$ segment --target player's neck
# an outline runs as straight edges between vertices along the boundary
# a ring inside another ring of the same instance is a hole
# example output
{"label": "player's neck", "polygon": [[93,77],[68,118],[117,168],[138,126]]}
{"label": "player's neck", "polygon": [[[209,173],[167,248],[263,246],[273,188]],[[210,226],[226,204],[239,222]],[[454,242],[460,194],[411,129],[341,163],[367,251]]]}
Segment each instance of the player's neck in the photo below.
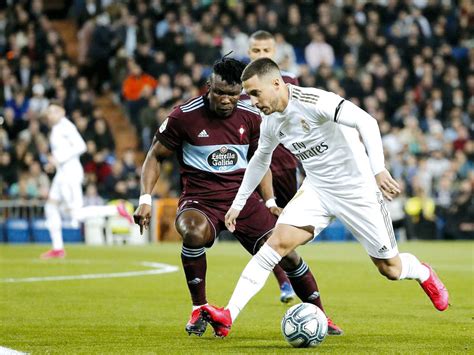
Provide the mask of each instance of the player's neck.
{"label": "player's neck", "polygon": [[283,93],[279,101],[280,101],[278,106],[277,112],[279,112],[281,113],[285,111],[289,103],[289,87],[285,85],[285,90],[283,90]]}

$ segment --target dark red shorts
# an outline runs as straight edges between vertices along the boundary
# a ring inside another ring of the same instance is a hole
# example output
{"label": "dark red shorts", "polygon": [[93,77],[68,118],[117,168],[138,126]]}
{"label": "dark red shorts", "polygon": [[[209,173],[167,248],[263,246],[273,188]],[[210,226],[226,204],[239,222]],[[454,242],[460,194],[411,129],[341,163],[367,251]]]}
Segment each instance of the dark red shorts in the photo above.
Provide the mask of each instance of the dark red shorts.
{"label": "dark red shorts", "polygon": [[283,209],[287,204],[294,196],[297,190],[297,168],[294,169],[287,169],[276,171],[272,171],[273,181],[273,187],[277,205]]}
{"label": "dark red shorts", "polygon": [[[258,251],[257,244],[273,230],[277,219],[264,204],[260,197],[257,193],[253,193],[240,213],[236,225],[236,229],[233,234],[246,250],[253,255]],[[181,196],[178,207],[177,217],[186,210],[194,209],[199,211],[205,215],[214,230],[214,239],[218,236],[221,231],[225,229],[225,215],[230,207],[232,201],[226,202],[200,199],[197,197]]]}

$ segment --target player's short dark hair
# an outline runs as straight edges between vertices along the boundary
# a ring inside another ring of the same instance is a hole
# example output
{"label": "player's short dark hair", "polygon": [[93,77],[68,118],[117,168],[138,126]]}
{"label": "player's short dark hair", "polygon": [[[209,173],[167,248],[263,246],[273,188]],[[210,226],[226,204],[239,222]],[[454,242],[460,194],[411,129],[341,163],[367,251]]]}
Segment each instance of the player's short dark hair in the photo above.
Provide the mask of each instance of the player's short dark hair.
{"label": "player's short dark hair", "polygon": [[214,63],[213,68],[213,73],[220,76],[225,82],[232,85],[237,84],[241,84],[241,76],[243,71],[245,67],[245,64],[235,59],[225,56]]}
{"label": "player's short dark hair", "polygon": [[274,39],[274,37],[270,32],[262,30],[259,30],[255,32],[250,36],[251,41],[252,40],[265,40]]}
{"label": "player's short dark hair", "polygon": [[278,66],[272,59],[268,58],[260,58],[247,65],[242,74],[241,78],[242,82],[249,79],[255,75],[262,76],[273,71],[281,72]]}

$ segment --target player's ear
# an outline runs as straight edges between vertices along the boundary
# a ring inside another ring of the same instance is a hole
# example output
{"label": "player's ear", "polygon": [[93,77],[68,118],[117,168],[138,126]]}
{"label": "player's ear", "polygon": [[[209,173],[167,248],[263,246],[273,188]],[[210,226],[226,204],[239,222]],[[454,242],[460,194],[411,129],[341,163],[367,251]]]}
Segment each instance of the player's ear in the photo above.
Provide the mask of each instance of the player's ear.
{"label": "player's ear", "polygon": [[272,84],[274,88],[278,90],[281,85],[279,84],[281,84],[278,78],[275,78],[272,80]]}

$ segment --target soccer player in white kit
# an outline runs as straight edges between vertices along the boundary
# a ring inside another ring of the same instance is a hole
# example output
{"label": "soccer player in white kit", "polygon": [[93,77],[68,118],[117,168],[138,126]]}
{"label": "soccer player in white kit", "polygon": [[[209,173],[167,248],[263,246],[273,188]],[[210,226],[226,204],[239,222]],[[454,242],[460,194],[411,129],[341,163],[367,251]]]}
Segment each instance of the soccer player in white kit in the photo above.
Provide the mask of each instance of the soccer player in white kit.
{"label": "soccer player in white kit", "polygon": [[79,158],[86,150],[86,145],[74,124],[65,117],[65,110],[60,106],[51,103],[46,110],[46,117],[51,128],[50,141],[51,151],[50,164],[54,165],[56,171],[45,207],[45,214],[47,225],[52,241],[52,249],[42,254],[41,258],[45,259],[56,258],[62,258],[66,255],[63,242],[61,224],[61,212],[69,216],[73,222],[77,223],[91,217],[106,217],[116,215],[120,215],[129,220],[130,224],[134,223],[131,216],[126,210],[122,202],[115,206],[93,206],[83,207],[83,198],[82,185],[84,174]]}
{"label": "soccer player in white kit", "polygon": [[226,225],[231,232],[235,227],[236,219],[250,194],[261,180],[269,166],[273,150],[280,142],[301,161],[307,176],[301,187],[282,212],[272,235],[244,269],[227,307],[203,306],[202,315],[213,325],[216,335],[223,337],[229,333],[231,324],[250,299],[262,288],[274,266],[286,255],[297,247],[313,239],[337,216],[364,247],[381,274],[391,280],[416,279],[437,309],[442,311],[448,308],[448,291],[429,265],[421,263],[413,254],[399,253],[384,198],[390,200],[400,192],[398,184],[385,168],[381,137],[376,120],[357,106],[333,93],[313,88],[305,88],[284,84],[278,66],[272,60],[264,58],[255,61],[248,65],[242,75],[243,88],[250,96],[253,104],[264,113],[258,149],[250,161],[241,186],[226,217]]}

